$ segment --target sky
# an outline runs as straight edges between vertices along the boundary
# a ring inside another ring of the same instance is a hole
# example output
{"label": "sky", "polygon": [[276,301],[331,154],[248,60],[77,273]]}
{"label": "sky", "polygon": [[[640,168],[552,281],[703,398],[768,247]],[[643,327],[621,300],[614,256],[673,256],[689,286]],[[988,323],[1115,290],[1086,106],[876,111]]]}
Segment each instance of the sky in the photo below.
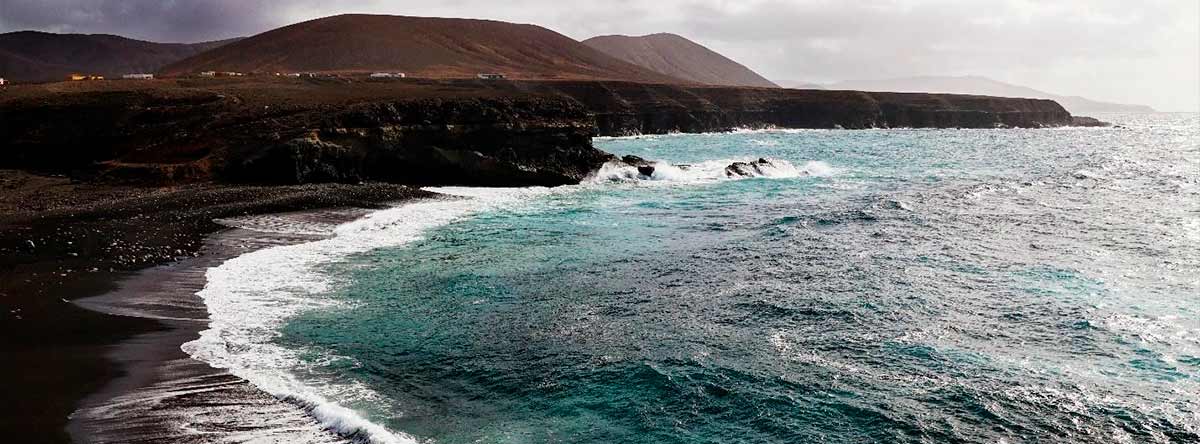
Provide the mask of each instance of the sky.
{"label": "sky", "polygon": [[1078,95],[1097,100],[1150,105],[1162,111],[1200,111],[1200,0],[736,0],[443,0],[0,0],[0,32],[32,29],[54,32],[109,33],[151,41],[192,42],[252,35],[295,22],[342,13],[371,13],[492,19],[544,26],[578,40],[605,34],[641,35],[665,31],[683,35],[738,61],[770,79],[827,83],[837,81],[928,75],[980,75],[1057,94]]}

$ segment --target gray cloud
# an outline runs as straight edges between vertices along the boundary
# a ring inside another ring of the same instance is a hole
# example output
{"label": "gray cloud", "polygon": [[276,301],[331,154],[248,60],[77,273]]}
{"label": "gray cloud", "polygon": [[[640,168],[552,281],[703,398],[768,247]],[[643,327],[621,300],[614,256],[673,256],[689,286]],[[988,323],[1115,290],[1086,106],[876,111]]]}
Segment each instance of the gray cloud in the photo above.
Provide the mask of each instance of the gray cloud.
{"label": "gray cloud", "polygon": [[363,12],[485,18],[543,25],[577,39],[608,33],[637,34],[675,31],[733,57],[770,78],[821,81],[919,75],[984,75],[1057,93],[1084,95],[1095,99],[1148,104],[1166,110],[1200,110],[1200,2],[1193,0],[1147,0],[1136,4],[1123,0],[1062,0],[1050,3],[1031,0],[890,0],[851,2],[828,0],[675,0],[594,2],[578,0],[446,1],[236,0],[3,0],[0,4],[0,31],[36,29],[60,32],[111,33],[158,41],[198,41],[250,35],[289,23],[343,12]]}

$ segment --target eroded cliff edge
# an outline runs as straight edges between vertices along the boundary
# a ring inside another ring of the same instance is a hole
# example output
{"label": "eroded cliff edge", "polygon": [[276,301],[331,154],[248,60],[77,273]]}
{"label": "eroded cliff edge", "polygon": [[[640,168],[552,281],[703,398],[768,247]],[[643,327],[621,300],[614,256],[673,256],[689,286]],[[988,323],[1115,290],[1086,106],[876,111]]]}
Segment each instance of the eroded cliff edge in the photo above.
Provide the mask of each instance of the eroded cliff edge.
{"label": "eroded cliff edge", "polygon": [[614,82],[369,81],[260,79],[256,80],[177,80],[35,85],[13,88],[0,95],[0,140],[5,145],[0,167],[69,175],[76,178],[154,184],[214,181],[238,183],[294,183],[380,181],[413,184],[447,184],[493,186],[576,184],[613,156],[591,146],[593,136],[724,131],[739,128],[975,128],[1064,126],[1072,124],[1072,116],[1054,101],[971,96],[660,85]]}

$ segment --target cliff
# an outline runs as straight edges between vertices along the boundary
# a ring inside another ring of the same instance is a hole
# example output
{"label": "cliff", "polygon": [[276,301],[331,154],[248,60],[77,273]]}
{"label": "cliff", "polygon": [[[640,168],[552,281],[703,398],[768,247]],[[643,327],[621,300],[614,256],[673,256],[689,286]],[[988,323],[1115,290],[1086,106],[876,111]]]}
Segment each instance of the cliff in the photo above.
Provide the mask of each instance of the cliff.
{"label": "cliff", "polygon": [[1057,103],[1048,100],[941,94],[876,93],[849,91],[793,90],[769,88],[696,87],[674,85],[653,85],[612,82],[555,82],[550,89],[579,101],[595,115],[599,135],[649,134],[673,132],[703,132],[726,131],[738,128],[838,128],[853,129],[876,128],[973,128],[1066,126],[1071,124],[1071,115]]}
{"label": "cliff", "polygon": [[724,131],[736,128],[876,128],[899,127],[971,128],[1060,126],[1072,124],[1072,116],[1052,101],[969,96],[658,85],[623,82],[352,81],[272,79],[65,83],[13,87],[0,97],[0,140],[6,148],[0,158],[0,167],[70,175],[78,179],[155,184],[198,182],[285,183],[383,181],[411,184],[451,184],[496,186],[575,184],[613,157],[591,146],[592,136],[684,132]]}

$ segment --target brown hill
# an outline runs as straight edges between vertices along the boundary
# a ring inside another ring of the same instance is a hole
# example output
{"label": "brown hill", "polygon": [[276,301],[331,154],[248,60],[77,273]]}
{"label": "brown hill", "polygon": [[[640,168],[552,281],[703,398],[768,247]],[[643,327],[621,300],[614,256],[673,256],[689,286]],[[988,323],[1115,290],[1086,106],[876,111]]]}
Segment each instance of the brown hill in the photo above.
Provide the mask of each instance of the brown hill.
{"label": "brown hill", "polygon": [[229,40],[191,44],[157,43],[130,39],[113,35],[59,34],[31,31],[0,34],[0,76],[14,82],[36,82],[62,80],[72,73],[98,74],[111,77],[129,73],[153,73],[168,64],[233,41]]}
{"label": "brown hill", "polygon": [[720,54],[690,40],[674,34],[661,33],[637,37],[617,35],[595,37],[584,41],[584,44],[617,58],[670,76],[705,84],[737,86],[778,87],[777,85],[742,65]]}
{"label": "brown hill", "polygon": [[345,72],[398,71],[412,76],[439,78],[471,77],[484,72],[502,73],[513,79],[609,79],[656,83],[678,83],[682,81],[611,57],[565,36],[539,26],[483,20],[372,15],[339,15],[296,24],[273,30],[168,66],[162,70],[165,75],[185,75],[208,70],[250,72]]}

